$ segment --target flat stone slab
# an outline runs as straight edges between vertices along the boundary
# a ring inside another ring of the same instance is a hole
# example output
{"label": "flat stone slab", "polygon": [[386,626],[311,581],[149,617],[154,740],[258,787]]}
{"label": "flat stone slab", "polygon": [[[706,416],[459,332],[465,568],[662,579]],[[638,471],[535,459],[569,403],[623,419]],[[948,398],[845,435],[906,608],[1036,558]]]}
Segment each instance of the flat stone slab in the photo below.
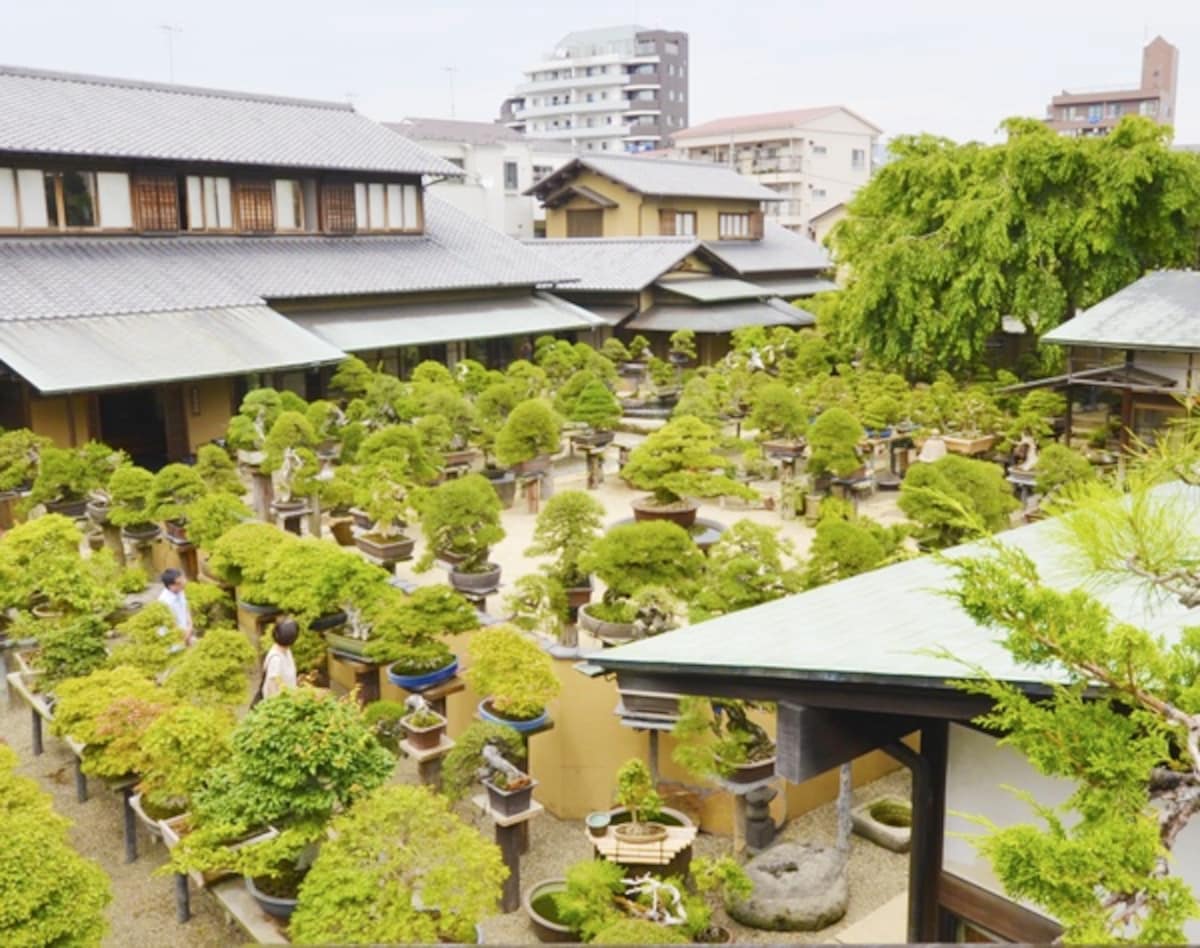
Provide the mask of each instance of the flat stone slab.
{"label": "flat stone slab", "polygon": [[846,861],[835,849],[808,843],[782,843],[772,847],[747,863],[745,869],[755,887],[748,898],[731,902],[728,906],[729,916],[748,927],[773,931],[818,931],[835,923],[845,915],[849,897]]}
{"label": "flat stone slab", "polygon": [[907,807],[908,802],[897,797],[880,797],[854,808],[851,813],[854,832],[875,843],[894,852],[905,853],[909,851],[911,844],[911,827],[903,827],[888,825],[871,816],[871,809],[881,803],[892,803]]}

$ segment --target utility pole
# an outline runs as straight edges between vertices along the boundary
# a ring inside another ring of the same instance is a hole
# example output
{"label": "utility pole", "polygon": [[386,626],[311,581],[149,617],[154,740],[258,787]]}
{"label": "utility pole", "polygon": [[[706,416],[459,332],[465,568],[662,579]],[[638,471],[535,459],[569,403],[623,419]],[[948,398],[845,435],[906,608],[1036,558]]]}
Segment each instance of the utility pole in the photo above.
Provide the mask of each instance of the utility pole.
{"label": "utility pole", "polygon": [[184,32],[181,28],[163,24],[158,27],[165,33],[167,41],[168,49],[169,81],[174,82],[174,69],[173,40],[174,34]]}
{"label": "utility pole", "polygon": [[457,71],[457,67],[451,66],[446,66],[442,68],[448,76],[450,99],[450,115],[451,119],[456,118],[454,78],[454,75]]}

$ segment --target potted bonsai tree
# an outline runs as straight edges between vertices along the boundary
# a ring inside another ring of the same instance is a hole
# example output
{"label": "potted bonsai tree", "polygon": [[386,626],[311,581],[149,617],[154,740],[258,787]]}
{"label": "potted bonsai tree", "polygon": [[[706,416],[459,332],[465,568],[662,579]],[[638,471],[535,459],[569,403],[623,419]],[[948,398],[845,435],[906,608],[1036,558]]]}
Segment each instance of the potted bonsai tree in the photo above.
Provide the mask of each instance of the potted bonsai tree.
{"label": "potted bonsai tree", "polygon": [[504,538],[505,532],[500,523],[501,504],[494,490],[482,475],[471,474],[422,491],[415,500],[426,542],[426,548],[416,567],[419,572],[429,569],[437,558],[447,559],[453,563],[450,573],[451,586],[463,592],[479,594],[493,591],[499,584],[501,568],[488,560],[490,548]]}
{"label": "potted bonsai tree", "polygon": [[654,842],[667,838],[667,828],[663,825],[652,821],[663,805],[663,801],[657,790],[649,769],[641,759],[633,758],[622,765],[617,773],[616,801],[630,812],[629,822],[614,825],[612,830],[617,837],[631,843],[645,843]]}
{"label": "potted bonsai tree", "polygon": [[121,603],[115,587],[115,564],[112,559],[96,554],[86,559],[80,553],[81,534],[72,521],[58,513],[47,515],[19,524],[0,536],[0,611],[13,609],[43,617],[86,615],[98,618],[107,616]]}
{"label": "potted bonsai tree", "polygon": [[253,512],[236,496],[220,491],[206,494],[189,503],[186,508],[189,541],[204,550],[211,550],[218,539],[227,531],[236,525],[253,520]]}
{"label": "potted bonsai tree", "polygon": [[901,487],[898,505],[907,517],[918,524],[917,539],[925,549],[940,549],[967,541],[974,533],[974,526],[967,518],[973,518],[988,531],[998,531],[1008,526],[1011,515],[1019,506],[1001,468],[990,462],[954,455],[947,455],[934,462],[917,464],[910,468]]}
{"label": "potted bonsai tree", "polygon": [[716,453],[716,437],[712,428],[695,418],[687,416],[672,420],[652,434],[632,452],[620,475],[633,486],[654,492],[652,497],[633,503],[636,519],[665,519],[689,528],[695,521],[700,503],[693,499],[733,495],[750,501],[758,496],[757,492],[723,473],[727,461]]}
{"label": "potted bonsai tree", "polygon": [[210,770],[216,767],[230,752],[230,737],[236,719],[228,707],[198,706],[185,702],[168,709],[146,729],[142,741],[145,758],[135,796],[131,798],[131,806],[152,835],[161,836],[159,821],[176,817],[188,811],[192,796],[202,785]]}
{"label": "potted bonsai tree", "polygon": [[226,434],[226,441],[237,453],[238,461],[249,468],[257,468],[265,458],[264,449],[267,435],[283,408],[281,394],[270,387],[250,390],[244,397],[236,415],[230,420]]}
{"label": "potted bonsai tree", "polygon": [[387,674],[393,684],[408,691],[421,691],[454,677],[458,669],[458,660],[442,637],[479,628],[479,614],[463,597],[444,585],[420,587],[408,597],[397,590],[380,594],[366,612],[371,631],[364,650],[365,657],[374,662],[389,663]]}
{"label": "potted bonsai tree", "polygon": [[954,413],[950,420],[949,432],[943,435],[948,451],[968,456],[983,454],[992,448],[997,440],[996,431],[1002,416],[992,396],[981,386],[974,386],[961,393],[957,401]]}
{"label": "potted bonsai tree", "polygon": [[235,465],[224,449],[213,443],[199,446],[195,468],[205,486],[207,492],[215,493],[220,492],[240,497],[245,493],[246,489],[239,476]]}
{"label": "potted bonsai tree", "polygon": [[232,527],[223,533],[213,545],[207,565],[213,575],[227,585],[236,588],[239,607],[253,613],[268,615],[279,611],[277,606],[270,603],[268,589],[269,564],[279,545],[298,542],[294,536],[273,525],[259,522],[247,522]]}
{"label": "potted bonsai tree", "polygon": [[29,493],[21,506],[27,510],[40,503],[51,513],[60,513],[75,518],[84,516],[88,493],[105,485],[116,468],[126,461],[124,454],[98,442],[89,442],[82,447],[69,449],[48,446],[40,450],[37,471]]}
{"label": "potted bonsai tree", "polygon": [[630,368],[640,372],[645,368],[645,364],[650,355],[651,347],[649,340],[641,334],[636,334],[628,344],[627,350],[630,358]]}
{"label": "potted bonsai tree", "polygon": [[170,537],[180,542],[188,542],[187,526],[187,507],[205,494],[206,488],[200,474],[195,467],[173,462],[165,466],[153,475],[148,501],[155,520],[163,522]]}
{"label": "potted bonsai tree", "polygon": [[697,356],[696,333],[690,329],[683,329],[673,332],[669,338],[669,359],[674,365],[681,366],[686,365],[696,360]]}
{"label": "potted bonsai tree", "polygon": [[354,479],[355,495],[362,531],[355,538],[356,545],[367,554],[385,562],[393,562],[410,558],[415,544],[404,532],[412,504],[413,491],[416,486],[433,482],[439,473],[436,460],[416,430],[409,426],[395,425],[373,432],[362,444],[360,453],[364,461]]}
{"label": "potted bonsai tree", "polygon": [[444,758],[442,772],[442,792],[452,801],[460,800],[470,788],[489,772],[484,767],[483,751],[487,747],[493,747],[520,771],[524,765],[526,757],[525,739],[521,734],[509,726],[483,721],[475,721],[456,738],[455,745]]}
{"label": "potted bonsai tree", "polygon": [[832,478],[850,479],[864,466],[857,450],[865,434],[859,422],[845,408],[833,407],[822,412],[809,428],[808,437],[810,448],[808,471],[816,481],[819,490],[824,483],[826,490]]}
{"label": "potted bonsai tree", "polygon": [[561,420],[549,403],[542,399],[531,399],[522,402],[514,408],[496,435],[495,444],[496,457],[500,464],[512,468],[519,474],[530,474],[546,471],[549,466],[549,456],[559,450],[562,430]]}
{"label": "potted bonsai tree", "polygon": [[566,594],[559,582],[551,576],[538,573],[531,573],[519,578],[513,586],[512,591],[505,597],[504,604],[509,613],[508,621],[524,631],[538,633],[559,641],[563,646],[574,647],[577,643],[570,634],[568,625],[569,611]]}
{"label": "potted bonsai tree", "polygon": [[486,841],[474,828],[456,817],[444,798],[420,786],[397,785],[381,788],[333,819],[329,840],[324,843],[299,891],[299,901],[288,930],[294,941],[307,944],[405,944],[468,943],[474,940],[477,923],[495,910],[507,872],[496,844]]}
{"label": "potted bonsai tree", "polygon": [[545,503],[538,515],[533,536],[534,543],[525,550],[525,556],[551,556],[555,559],[544,567],[544,571],[561,585],[566,592],[569,608],[576,609],[590,601],[592,586],[590,576],[581,567],[581,561],[585,553],[600,534],[604,513],[604,506],[589,494],[577,489],[556,494]]}
{"label": "potted bonsai tree", "polygon": [[400,720],[408,742],[414,749],[425,750],[437,748],[445,734],[448,719],[433,710],[420,694],[410,695],[405,704],[409,711]]}
{"label": "potted bonsai tree", "polygon": [[156,521],[156,514],[151,496],[154,477],[149,471],[131,464],[124,464],[113,473],[109,481],[108,489],[112,502],[112,507],[109,517],[110,521],[121,528],[124,536],[137,545],[145,545],[158,536],[160,529]]}
{"label": "potted bonsai tree", "polygon": [[623,342],[615,336],[611,336],[605,339],[600,349],[600,353],[616,367],[623,363],[631,360],[631,356],[629,350]]}
{"label": "potted bonsai tree", "polygon": [[762,386],[754,396],[753,410],[748,423],[758,430],[763,441],[763,449],[769,456],[793,461],[803,456],[806,444],[802,436],[806,430],[808,413],[801,398],[792,387],[783,382],[775,381]]}
{"label": "potted bonsai tree", "polygon": [[278,514],[293,513],[303,508],[306,498],[316,491],[313,481],[321,468],[315,453],[317,437],[307,417],[299,411],[282,411],[271,426],[264,442],[264,456],[261,466],[262,471],[273,475],[275,491],[274,511]]}
{"label": "potted bonsai tree", "polygon": [[35,434],[27,428],[20,428],[0,433],[0,495],[15,494],[29,490],[38,472],[41,453],[53,444],[51,439]]}
{"label": "potted bonsai tree", "polygon": [[[240,630],[218,627],[207,630],[200,640],[187,649],[172,666],[164,684],[165,688],[179,701],[199,707],[219,706],[232,709],[245,704],[249,697],[250,683],[248,671],[256,662],[255,648]],[[196,589],[204,584],[194,584]]]}
{"label": "potted bonsai tree", "polygon": [[342,435],[348,424],[347,416],[336,403],[321,398],[309,404],[306,413],[306,417],[314,433],[316,442],[314,448],[317,455],[322,461],[332,461],[340,457],[343,452]]}
{"label": "potted bonsai tree", "polygon": [[521,631],[511,626],[502,624],[486,628],[475,634],[469,645],[470,664],[466,672],[467,681],[476,693],[485,696],[478,709],[480,717],[493,723],[504,724],[520,731],[538,730],[548,719],[546,704],[559,693],[561,686],[555,673],[552,659]]}
{"label": "potted bonsai tree", "polygon": [[749,717],[751,710],[761,710],[762,706],[754,703],[731,700],[684,697],[680,703],[680,716],[671,733],[680,741],[673,755],[676,762],[699,777],[721,778],[734,783],[753,783],[774,775],[775,759],[775,745],[762,727]]}
{"label": "potted bonsai tree", "polygon": [[573,441],[593,447],[601,447],[611,442],[614,436],[614,428],[622,414],[620,403],[608,387],[597,378],[586,384],[574,400],[569,413],[570,420],[584,424],[587,428],[586,432],[572,436]]}

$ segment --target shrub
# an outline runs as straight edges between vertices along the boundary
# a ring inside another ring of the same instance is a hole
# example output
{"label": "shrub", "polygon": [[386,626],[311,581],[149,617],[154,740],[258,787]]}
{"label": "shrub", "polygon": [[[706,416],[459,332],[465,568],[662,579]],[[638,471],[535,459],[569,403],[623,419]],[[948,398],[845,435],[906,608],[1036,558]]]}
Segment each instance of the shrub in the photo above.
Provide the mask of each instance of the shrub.
{"label": "shrub", "polygon": [[171,708],[161,715],[146,730],[142,742],[145,759],[138,788],[151,812],[158,811],[163,817],[189,810],[192,795],[203,783],[209,772],[228,756],[235,719],[230,710],[222,707],[205,707],[183,704]]}
{"label": "shrub", "polygon": [[237,472],[236,466],[224,449],[214,444],[207,444],[199,447],[195,469],[208,491],[214,493],[225,493],[239,497],[245,492],[245,488]]}
{"label": "shrub", "polygon": [[703,572],[704,558],[687,532],[682,527],[670,522],[653,520],[619,525],[612,528],[582,557],[580,566],[584,571],[596,573],[606,584],[605,600],[627,599],[643,588],[649,586],[661,586],[687,596]]}
{"label": "shrub", "polygon": [[692,360],[697,358],[696,334],[694,330],[688,329],[681,329],[672,333],[669,338],[669,347],[671,352]]}
{"label": "shrub", "polygon": [[178,699],[199,706],[237,706],[246,701],[249,695],[249,682],[248,671],[256,657],[254,648],[239,629],[213,628],[183,653],[165,681],[165,689]]}
{"label": "shrub", "polygon": [[597,431],[610,431],[622,417],[622,411],[620,403],[607,386],[599,380],[588,381],[573,402],[569,411],[569,416],[572,421],[580,422]]}
{"label": "shrub", "polygon": [[555,453],[560,449],[562,421],[549,403],[541,399],[531,399],[521,403],[515,407],[495,436],[495,452],[497,459],[502,465],[510,467],[541,456]]}
{"label": "shrub", "polygon": [[561,686],[555,673],[552,659],[527,636],[511,626],[497,625],[482,630],[475,634],[469,645],[470,664],[465,674],[469,684],[477,693],[490,699],[495,712],[516,720],[535,718],[559,692]]}
{"label": "shrub", "polygon": [[603,505],[586,491],[568,490],[556,494],[546,502],[537,516],[532,545],[525,550],[525,556],[554,556],[554,561],[545,568],[546,572],[567,588],[586,585],[588,577],[580,564],[585,553],[599,535],[605,513]]}
{"label": "shrub", "polygon": [[1037,459],[1034,471],[1036,478],[1036,490],[1045,497],[1050,497],[1072,484],[1089,482],[1097,479],[1096,471],[1088,460],[1065,445],[1054,443],[1042,449]]}
{"label": "shrub", "polygon": [[864,432],[858,421],[846,409],[835,407],[824,410],[809,428],[808,439],[810,447],[808,470],[815,475],[831,474],[837,477],[847,477],[862,465],[857,449],[858,444],[863,440]]}
{"label": "shrub", "polygon": [[[450,811],[448,802],[425,787],[400,785],[383,788],[356,803],[332,823],[332,839],[324,843],[300,890],[298,905],[290,923],[290,936],[302,943],[409,944],[474,941],[474,924],[495,910],[507,872],[498,848]],[[434,913],[421,907],[437,907]]]}
{"label": "shrub", "polygon": [[205,495],[192,502],[185,510],[188,521],[188,539],[202,549],[211,550],[218,539],[234,526],[252,520],[254,512],[238,497],[222,492],[213,492]]}
{"label": "shrub", "polygon": [[455,739],[455,745],[447,754],[443,761],[442,778],[442,791],[450,800],[458,801],[478,779],[483,748],[489,744],[495,745],[505,757],[522,769],[526,754],[524,740],[521,734],[511,727],[484,721],[476,721]]}
{"label": "shrub", "polygon": [[40,450],[38,469],[28,497],[21,503],[24,510],[40,503],[80,499],[106,484],[116,468],[127,461],[124,454],[98,442],[89,442],[82,447],[69,449],[47,446]]}
{"label": "shrub", "polygon": [[37,473],[39,461],[42,452],[53,444],[51,439],[35,434],[26,427],[0,433],[0,493],[30,487]]}
{"label": "shrub", "polygon": [[324,540],[308,537],[275,547],[266,566],[266,579],[263,589],[268,601],[291,615],[303,625],[309,625],[316,620],[344,609],[354,626],[360,614],[387,586],[387,573],[357,555]]}
{"label": "shrub", "polygon": [[782,382],[773,382],[761,387],[754,396],[754,407],[749,419],[749,425],[770,438],[793,439],[800,437],[807,427],[808,413],[800,397],[792,387]]}
{"label": "shrub", "polygon": [[0,824],[5,828],[0,834],[0,943],[12,946],[71,945],[100,946],[108,928],[104,910],[111,900],[109,878],[98,865],[81,857],[68,843],[69,821],[53,812],[50,795],[42,792],[35,781],[15,775],[19,757],[6,745],[0,742]]}
{"label": "shrub", "polygon": [[39,600],[52,609],[63,613],[105,616],[118,606],[121,598],[116,590],[112,558],[97,554],[86,560],[80,554],[81,533],[71,520],[59,514],[48,514],[15,526],[0,537],[0,608],[31,609]]}
{"label": "shrub", "polygon": [[642,360],[649,352],[651,347],[649,341],[642,334],[636,334],[628,345],[628,351],[631,358],[636,361]]}
{"label": "shrub", "polygon": [[375,662],[395,662],[400,673],[419,674],[443,668],[453,660],[453,653],[440,637],[479,628],[479,614],[467,600],[444,584],[420,587],[409,597],[396,590],[382,594],[367,611],[364,617],[371,630],[365,650],[366,656]]}
{"label": "shrub", "polygon": [[756,492],[719,472],[726,468],[727,460],[716,453],[716,437],[714,429],[695,418],[686,416],[672,420],[652,434],[632,452],[620,475],[635,487],[653,491],[656,503],[663,506],[679,503],[684,496],[704,497],[733,496],[751,500],[758,496]]}
{"label": "shrub", "polygon": [[112,523],[120,527],[132,529],[147,527],[155,523],[155,513],[151,499],[154,476],[147,470],[130,464],[124,464],[113,473],[108,484],[108,490],[111,497],[112,506],[109,518]]}
{"label": "shrub", "polygon": [[223,533],[213,544],[207,566],[210,572],[227,584],[238,587],[238,595],[245,601],[267,603],[265,591],[269,564],[273,553],[281,545],[298,542],[297,538],[273,525],[259,522],[247,522],[232,527]]}
{"label": "shrub", "polygon": [[164,603],[152,602],[116,627],[120,638],[112,650],[108,662],[109,667],[128,666],[134,668],[150,678],[164,672],[185,646],[185,635],[177,627],[170,610]]}
{"label": "shrub", "polygon": [[630,354],[628,349],[620,339],[614,336],[610,336],[601,346],[600,353],[606,358],[615,363],[627,361],[630,359]]}
{"label": "shrub", "polygon": [[516,581],[511,592],[505,597],[504,604],[510,615],[509,621],[526,632],[539,632],[558,639],[562,634],[567,621],[569,608],[566,593],[561,583],[551,575],[527,574]]}
{"label": "shrub", "polygon": [[918,538],[928,547],[939,549],[961,542],[981,531],[993,532],[1007,527],[1010,514],[1019,506],[1001,469],[995,464],[954,455],[948,455],[932,463],[918,464],[910,468],[901,486],[899,508],[919,526]]}
{"label": "shrub", "polygon": [[398,701],[378,700],[367,704],[364,713],[364,721],[371,729],[377,740],[390,751],[396,754],[400,753],[400,741],[404,739],[406,732],[401,722],[409,713],[409,709]]}
{"label": "shrub", "polygon": [[471,474],[444,483],[419,493],[415,500],[427,546],[416,565],[418,571],[428,570],[440,553],[446,552],[462,557],[458,568],[465,572],[480,572],[485,569],[490,548],[504,538],[505,532],[500,522],[501,503],[490,483],[481,474]]}
{"label": "shrub", "polygon": [[144,568],[134,565],[130,565],[121,570],[117,580],[117,587],[120,592],[129,595],[138,594],[144,591],[149,584],[149,578]]}
{"label": "shrub", "polygon": [[205,582],[193,582],[188,585],[186,594],[189,607],[192,615],[194,632],[201,636],[209,629],[228,624],[235,619],[234,603],[222,588],[214,584]]}
{"label": "shrub", "polygon": [[338,364],[330,380],[330,385],[333,390],[340,392],[350,398],[361,397],[365,396],[373,381],[375,374],[363,360],[356,356],[349,356]]}
{"label": "shrub", "polygon": [[682,943],[689,943],[690,939],[679,927],[669,927],[644,918],[623,917],[609,924],[597,932],[591,943],[599,945],[652,945]]}
{"label": "shrub", "polygon": [[199,472],[194,467],[174,462],[165,466],[153,475],[148,501],[153,520],[179,520],[186,519],[188,506],[205,494],[206,488]]}
{"label": "shrub", "polygon": [[803,582],[792,560],[795,554],[791,543],[780,538],[778,529],[740,519],[709,550],[704,563],[704,576],[693,604],[692,619],[698,621],[733,612],[779,598],[799,590]]}
{"label": "shrub", "polygon": [[810,556],[805,575],[805,586],[811,588],[867,572],[887,564],[903,554],[901,545],[908,531],[903,527],[885,527],[865,517],[855,516],[826,516],[823,510],[810,549]]}
{"label": "shrub", "polygon": [[[598,934],[612,924],[621,922],[625,917],[617,907],[616,899],[624,895],[625,887],[624,882],[625,870],[618,864],[604,860],[588,859],[573,865],[567,870],[565,890],[553,896],[560,922],[579,934],[584,943],[594,941]],[[655,930],[662,927],[654,925]]]}
{"label": "shrub", "polygon": [[87,675],[104,665],[108,657],[105,645],[106,624],[94,616],[83,614],[38,623],[39,648],[33,663],[40,673],[37,685],[43,691],[52,692],[60,681]]}

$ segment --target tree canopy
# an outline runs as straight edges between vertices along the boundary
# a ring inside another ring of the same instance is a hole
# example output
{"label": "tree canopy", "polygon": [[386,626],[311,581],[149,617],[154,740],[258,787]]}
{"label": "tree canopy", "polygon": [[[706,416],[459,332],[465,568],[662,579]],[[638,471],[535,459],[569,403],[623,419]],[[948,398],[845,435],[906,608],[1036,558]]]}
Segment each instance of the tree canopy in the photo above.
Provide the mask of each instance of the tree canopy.
{"label": "tree canopy", "polygon": [[1106,137],[1063,138],[1035,119],[1010,119],[1003,124],[1009,139],[1001,145],[961,144],[930,135],[901,136],[888,145],[895,157],[856,195],[831,241],[851,278],[835,309],[838,332],[863,344],[868,354],[911,375],[927,375],[934,367],[960,369],[975,365],[1005,315],[1017,317],[1037,336],[1130,283],[1152,268],[1196,266],[1200,221],[1200,158],[1170,149],[1170,130],[1141,117],[1129,116]]}

